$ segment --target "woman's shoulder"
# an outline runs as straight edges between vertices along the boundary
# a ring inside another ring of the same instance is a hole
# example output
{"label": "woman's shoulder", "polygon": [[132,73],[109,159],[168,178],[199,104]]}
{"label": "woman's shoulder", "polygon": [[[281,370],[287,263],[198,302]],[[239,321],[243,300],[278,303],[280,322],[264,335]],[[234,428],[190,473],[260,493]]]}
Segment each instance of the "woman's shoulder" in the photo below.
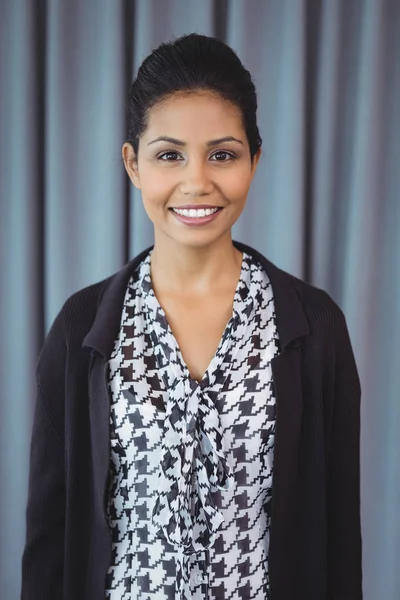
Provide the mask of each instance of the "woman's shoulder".
{"label": "woman's shoulder", "polygon": [[342,309],[338,303],[328,291],[318,286],[285,271],[281,270],[284,275],[289,278],[293,286],[296,290],[302,302],[305,311],[310,318],[317,319],[340,319],[345,317]]}
{"label": "woman's shoulder", "polygon": [[85,332],[89,329],[95,318],[98,303],[104,289],[110,282],[113,275],[100,281],[82,288],[67,297],[53,321],[46,335],[36,362],[36,374],[39,386],[46,387],[49,383],[63,379],[65,367],[68,360],[68,355],[75,353],[81,348]]}
{"label": "woman's shoulder", "polygon": [[258,251],[249,246],[235,242],[240,249],[244,250],[260,263],[267,273],[272,285],[274,295],[275,303],[279,305],[278,309],[288,314],[299,301],[307,318],[311,325],[324,327],[330,323],[338,323],[345,319],[344,314],[340,306],[333,298],[330,293],[316,285],[296,276],[280,267]]}
{"label": "woman's shoulder", "polygon": [[123,300],[128,282],[135,269],[147,255],[151,248],[147,248],[124,265],[117,271],[108,276],[103,279],[81,288],[67,297],[60,309],[50,329],[49,334],[55,329],[62,334],[64,338],[70,340],[73,338],[82,339],[93,324],[100,306],[103,302],[107,302],[107,310],[114,309],[116,313]]}
{"label": "woman's shoulder", "polygon": [[75,327],[81,325],[85,326],[85,324],[89,325],[93,320],[95,316],[97,308],[106,289],[119,274],[115,273],[105,278],[83,287],[74,292],[67,297],[61,307],[53,323],[52,328],[58,323],[62,328],[63,333],[67,338],[72,334]]}

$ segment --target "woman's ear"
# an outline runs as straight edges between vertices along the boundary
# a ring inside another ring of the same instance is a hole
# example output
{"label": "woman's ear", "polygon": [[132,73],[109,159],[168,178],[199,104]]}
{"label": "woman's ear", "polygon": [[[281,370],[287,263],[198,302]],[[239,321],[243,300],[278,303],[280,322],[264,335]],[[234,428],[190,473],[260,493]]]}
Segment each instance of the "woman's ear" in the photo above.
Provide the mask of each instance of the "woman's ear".
{"label": "woman's ear", "polygon": [[127,173],[133,184],[137,189],[141,189],[140,183],[140,179],[139,174],[137,157],[131,144],[127,142],[123,144],[122,151],[122,156]]}
{"label": "woman's ear", "polygon": [[254,177],[259,160],[261,156],[262,151],[261,146],[256,152],[253,158],[251,169],[252,171],[252,177]]}

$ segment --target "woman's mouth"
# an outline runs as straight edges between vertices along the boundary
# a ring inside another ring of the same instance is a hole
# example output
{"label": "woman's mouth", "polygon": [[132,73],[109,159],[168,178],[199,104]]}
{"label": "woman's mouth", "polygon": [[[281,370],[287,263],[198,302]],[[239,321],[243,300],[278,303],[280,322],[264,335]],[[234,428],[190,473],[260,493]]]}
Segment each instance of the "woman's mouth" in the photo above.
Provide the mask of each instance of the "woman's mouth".
{"label": "woman's mouth", "polygon": [[177,220],[187,225],[201,225],[206,224],[214,220],[222,210],[222,207],[212,207],[214,208],[186,209],[170,208],[169,210],[173,213]]}

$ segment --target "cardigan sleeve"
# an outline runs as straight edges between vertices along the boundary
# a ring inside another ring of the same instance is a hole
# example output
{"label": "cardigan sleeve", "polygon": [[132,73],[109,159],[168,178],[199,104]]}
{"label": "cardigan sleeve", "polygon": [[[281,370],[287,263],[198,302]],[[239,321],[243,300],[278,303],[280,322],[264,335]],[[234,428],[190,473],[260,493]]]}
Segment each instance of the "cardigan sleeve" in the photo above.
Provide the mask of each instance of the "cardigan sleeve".
{"label": "cardigan sleeve", "polygon": [[65,346],[62,336],[61,318],[58,317],[49,332],[39,358],[36,372],[37,382],[37,389],[30,452],[30,457],[28,499],[26,513],[26,539],[22,562],[22,577],[21,600],[52,600],[63,597],[64,522],[65,507],[64,458],[64,443],[62,429],[58,421],[56,406],[61,403],[63,395],[64,352]]}
{"label": "cardigan sleeve", "polygon": [[360,408],[361,390],[359,377],[344,315],[340,310],[336,330],[334,401],[328,471],[327,499],[328,537],[328,600],[362,600],[362,568],[361,564],[362,554],[360,515]]}

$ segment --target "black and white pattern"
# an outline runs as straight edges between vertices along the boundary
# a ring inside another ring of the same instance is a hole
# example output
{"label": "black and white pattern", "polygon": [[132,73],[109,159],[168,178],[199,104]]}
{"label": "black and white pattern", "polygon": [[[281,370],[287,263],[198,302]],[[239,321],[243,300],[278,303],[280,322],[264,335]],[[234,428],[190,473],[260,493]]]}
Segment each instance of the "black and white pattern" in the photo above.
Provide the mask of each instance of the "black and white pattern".
{"label": "black and white pattern", "polygon": [[235,293],[232,317],[228,322],[216,352],[200,384],[191,378],[163,311],[152,289],[150,273],[151,252],[138,267],[128,285],[123,308],[120,331],[109,364],[109,383],[112,399],[110,416],[111,432],[110,484],[108,510],[113,542],[112,560],[108,571],[106,596],[107,600],[168,598],[172,600],[237,599],[265,600],[268,596],[268,558],[270,509],[275,421],[275,401],[270,361],[279,351],[272,290],[267,274],[251,256],[244,252],[240,277]]}

